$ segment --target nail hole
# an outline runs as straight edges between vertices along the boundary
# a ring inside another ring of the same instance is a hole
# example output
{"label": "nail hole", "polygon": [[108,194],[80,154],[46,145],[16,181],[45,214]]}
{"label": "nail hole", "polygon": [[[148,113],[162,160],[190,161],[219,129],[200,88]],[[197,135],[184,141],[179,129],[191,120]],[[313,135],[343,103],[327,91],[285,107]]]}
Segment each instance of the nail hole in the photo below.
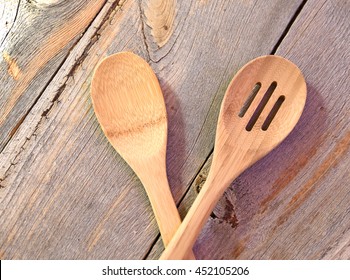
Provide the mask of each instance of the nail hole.
{"label": "nail hole", "polygon": [[265,131],[267,130],[272,121],[276,115],[281,106],[285,99],[285,96],[283,95],[278,98],[278,99],[275,103],[273,107],[265,120],[262,126],[262,130]]}
{"label": "nail hole", "polygon": [[265,93],[260,102],[249,121],[246,127],[247,132],[248,131],[251,131],[257,120],[265,107],[277,86],[277,82],[275,81],[271,83],[271,84]]}
{"label": "nail hole", "polygon": [[256,96],[258,92],[261,87],[261,83],[259,82],[257,83],[256,83],[248,97],[242,107],[238,115],[238,116],[242,118],[245,114]]}

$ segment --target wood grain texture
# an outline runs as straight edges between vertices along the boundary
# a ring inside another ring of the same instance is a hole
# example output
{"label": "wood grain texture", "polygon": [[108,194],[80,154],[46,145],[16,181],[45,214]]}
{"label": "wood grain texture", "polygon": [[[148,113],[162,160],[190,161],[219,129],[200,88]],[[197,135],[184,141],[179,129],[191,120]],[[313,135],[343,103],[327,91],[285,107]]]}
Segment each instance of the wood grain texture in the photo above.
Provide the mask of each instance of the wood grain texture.
{"label": "wood grain texture", "polygon": [[13,22],[8,21],[7,25],[12,24],[1,41],[0,72],[1,82],[0,97],[0,152],[20,125],[28,112],[59,67],[71,47],[96,15],[105,1],[101,0],[83,0],[71,2],[61,1],[11,1],[10,15],[15,2],[17,6]]}
{"label": "wood grain texture", "polygon": [[172,35],[174,26],[174,22],[176,14],[177,0],[154,0],[152,1],[147,1],[144,9],[145,13],[146,24],[151,28],[151,32],[153,39],[157,44],[159,48],[163,47],[167,42]]}
{"label": "wood grain texture", "polygon": [[[0,257],[8,259],[42,258],[83,259],[139,259],[147,256],[158,236],[158,231],[150,205],[140,183],[132,171],[108,143],[99,127],[92,110],[88,94],[92,71],[101,58],[109,54],[124,50],[130,50],[149,60],[159,79],[165,96],[169,122],[168,147],[168,176],[176,201],[180,200],[212,150],[218,111],[223,94],[234,73],[249,60],[257,56],[270,53],[302,1],[251,1],[206,1],[177,1],[174,9],[173,26],[168,28],[171,35],[166,34],[162,48],[152,34],[152,26],[147,18],[151,1],[108,1],[79,41],[61,61],[62,65],[43,88],[43,93],[18,128],[0,155],[0,224]],[[307,104],[308,115],[302,116],[302,122],[296,131],[304,131],[303,138],[294,132],[284,145],[256,167],[253,174],[246,172],[235,181],[234,186],[225,196],[234,206],[221,201],[213,216],[217,217],[206,226],[195,247],[198,258],[310,258],[319,256],[318,252],[327,248],[310,237],[315,233],[301,227],[305,224],[297,216],[304,217],[306,227],[312,218],[310,211],[317,208],[326,196],[317,197],[321,190],[331,195],[330,201],[339,193],[345,199],[336,201],[345,210],[348,194],[345,188],[339,188],[340,184],[349,181],[345,171],[348,165],[343,161],[348,158],[346,137],[342,143],[330,127],[323,137],[320,128],[329,124],[346,128],[346,120],[340,119],[338,114],[328,119],[328,112],[337,112],[335,99],[327,108],[316,92],[327,92],[326,97],[339,86],[333,82],[311,91]],[[321,68],[299,44],[303,41],[313,52],[312,57],[325,53],[334,60],[330,53],[340,48],[346,54],[346,19],[341,9],[341,2],[327,2],[319,12],[315,14],[320,4],[315,1],[306,5],[296,28],[292,27],[279,50],[279,54],[285,55],[298,65],[317,83],[321,81],[305,68],[321,73]],[[333,247],[328,252],[328,257],[347,256],[347,225],[343,223],[347,216],[347,210],[337,212],[336,208],[323,206],[322,211],[313,213],[318,219],[334,220],[331,225],[339,225],[339,231],[318,233]],[[299,200],[300,208],[289,207],[293,219],[281,220],[273,235],[269,235],[275,212],[284,210],[286,192],[291,194],[290,199],[302,189],[296,182],[302,179],[306,186],[303,193],[311,194],[304,200]],[[290,238],[289,249],[282,252],[276,246],[287,243],[286,232],[283,238],[279,237],[291,223],[299,224],[300,231],[310,234],[299,240],[298,230]],[[319,48],[323,26],[330,30],[327,35],[337,38],[335,48]],[[274,162],[281,151],[289,156],[283,162],[269,167],[267,163]],[[221,218],[236,216],[241,232]],[[258,212],[265,198],[265,219],[259,220]],[[339,65],[329,69],[338,70],[343,78],[346,67]],[[325,181],[318,182],[317,172],[335,175],[322,177]],[[253,180],[261,180],[262,189],[256,189]],[[321,77],[330,78],[334,75],[323,70]],[[309,122],[318,129],[310,135],[309,127]],[[345,100],[346,95],[337,92],[335,96]],[[331,186],[333,181],[336,191],[320,186]],[[251,238],[246,234],[249,229],[256,234]],[[312,204],[307,215],[301,211]],[[333,148],[338,156],[334,159],[330,153]],[[341,115],[348,114],[343,106]],[[7,64],[3,71],[8,77]],[[318,170],[324,159],[326,164]],[[265,176],[266,168],[271,175]],[[298,47],[293,53],[293,44]],[[346,82],[339,89],[344,90]],[[313,247],[307,244],[318,243]]]}
{"label": "wood grain texture", "polygon": [[[349,152],[350,140],[350,129],[348,104],[349,72],[348,66],[350,62],[348,16],[350,5],[341,1],[308,1],[278,49],[277,54],[285,56],[295,62],[302,70],[308,83],[308,97],[305,110],[297,127],[280,147],[236,179],[220,201],[194,247],[198,258],[213,259],[350,259],[350,233],[349,216],[350,156]],[[193,184],[181,207],[188,209],[196,196],[195,189],[202,184],[206,177],[211,163],[210,157]],[[149,257],[157,259],[162,251],[157,243]]]}

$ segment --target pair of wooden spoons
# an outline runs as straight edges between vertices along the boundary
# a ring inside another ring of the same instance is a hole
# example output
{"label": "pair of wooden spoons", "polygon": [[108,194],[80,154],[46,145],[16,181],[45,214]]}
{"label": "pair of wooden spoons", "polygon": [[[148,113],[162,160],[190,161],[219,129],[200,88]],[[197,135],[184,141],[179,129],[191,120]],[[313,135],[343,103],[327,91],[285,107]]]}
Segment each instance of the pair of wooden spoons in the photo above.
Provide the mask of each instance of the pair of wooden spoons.
{"label": "pair of wooden spoons", "polygon": [[301,115],[306,99],[306,84],[300,70],[290,61],[278,56],[265,56],[257,58],[247,64],[235,75],[226,92],[221,108],[217,128],[213,159],[208,177],[193,205],[181,224],[180,219],[168,185],[165,165],[167,130],[166,112],[162,93],[157,79],[149,65],[142,59],[131,53],[124,52],[108,57],[100,63],[94,74],[91,93],[95,112],[104,132],[113,146],[133,169],[144,185],[150,199],[166,249],[160,259],[193,259],[192,247],[199,233],[217,202],[231,182],[246,169],[275,148],[293,129]]}

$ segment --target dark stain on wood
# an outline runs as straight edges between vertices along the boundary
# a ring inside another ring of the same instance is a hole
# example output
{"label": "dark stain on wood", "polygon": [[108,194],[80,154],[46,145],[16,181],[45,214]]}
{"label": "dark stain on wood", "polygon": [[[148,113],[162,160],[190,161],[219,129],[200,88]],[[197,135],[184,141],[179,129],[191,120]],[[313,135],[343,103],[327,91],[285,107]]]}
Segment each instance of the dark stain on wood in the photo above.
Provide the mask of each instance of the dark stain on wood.
{"label": "dark stain on wood", "polygon": [[238,258],[245,249],[248,239],[248,237],[246,237],[244,238],[239,240],[231,253],[229,257],[231,257],[233,259],[238,259]]}
{"label": "dark stain on wood", "polygon": [[199,174],[196,179],[195,182],[195,189],[196,193],[198,193],[202,190],[201,189],[205,182],[207,177],[203,174]]}
{"label": "dark stain on wood", "polygon": [[287,210],[281,215],[277,221],[277,227],[283,223],[287,220],[289,216],[293,214],[310,195],[315,191],[316,183],[329,172],[331,167],[335,167],[339,162],[343,155],[348,151],[350,144],[350,131],[345,134],[345,135],[335,146],[326,158],[313,174],[309,180],[306,183],[300,190],[300,191],[293,196],[287,207]]}
{"label": "dark stain on wood", "polygon": [[225,197],[225,205],[224,216],[223,214],[222,220],[231,225],[232,228],[236,228],[237,227],[239,222],[235,213],[235,208],[234,206],[229,199]]}
{"label": "dark stain on wood", "polygon": [[[236,215],[236,210],[234,205],[226,195],[226,193],[224,197],[225,200],[224,205],[223,214],[219,213],[218,215],[214,213],[216,212],[214,208],[214,211],[209,215],[214,219],[215,219],[219,221],[219,223],[226,223],[230,225],[233,229],[237,227],[239,223],[238,219]],[[218,211],[221,212],[223,211]]]}
{"label": "dark stain on wood", "polygon": [[293,165],[292,165],[279,177],[272,183],[273,191],[262,201],[261,206],[261,214],[265,213],[265,212],[269,207],[270,202],[275,199],[288,184],[293,181],[294,178],[298,175],[299,171],[303,169],[309,162],[310,158],[315,156],[319,147],[320,147],[320,143],[316,143],[307,153],[300,153],[300,157],[295,160]]}

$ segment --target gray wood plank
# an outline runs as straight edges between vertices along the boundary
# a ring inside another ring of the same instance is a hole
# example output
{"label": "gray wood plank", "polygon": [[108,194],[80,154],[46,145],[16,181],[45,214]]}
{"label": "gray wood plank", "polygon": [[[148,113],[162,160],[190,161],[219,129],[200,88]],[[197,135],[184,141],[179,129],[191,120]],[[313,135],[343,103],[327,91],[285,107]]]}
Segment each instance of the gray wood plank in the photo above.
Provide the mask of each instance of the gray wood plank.
{"label": "gray wood plank", "polygon": [[[278,49],[277,54],[284,56],[297,64],[305,75],[308,86],[308,96],[305,110],[297,127],[279,147],[236,179],[220,201],[197,241],[195,249],[198,258],[203,259],[350,259],[350,210],[349,206],[350,196],[350,117],[348,106],[350,99],[348,92],[349,87],[350,41],[349,19],[350,1],[308,1]],[[181,206],[188,209],[195,197],[194,189],[202,179],[198,176]],[[161,252],[161,247],[158,242],[148,258],[157,258]],[[210,158],[198,175],[205,179],[210,167]]]}
{"label": "gray wood plank", "polygon": [[[92,110],[88,91],[92,72],[99,60],[108,54],[123,50],[131,50],[148,59],[159,78],[165,96],[169,120],[168,173],[175,199],[179,201],[209,154],[213,144],[216,118],[223,93],[233,74],[247,61],[254,57],[271,51],[301,1],[263,1],[230,3],[226,1],[185,1],[167,7],[166,15],[154,18],[152,1],[126,1],[111,10],[101,11],[101,18],[97,18],[62,66],[0,156],[1,200],[0,258],[27,258],[138,259],[146,256],[158,234],[151,208],[142,187],[132,171],[115,152],[104,137]],[[164,22],[168,25],[165,29],[171,33],[154,29],[164,28]],[[168,15],[175,17],[168,22]]]}
{"label": "gray wood plank", "polygon": [[[72,2],[64,1],[10,1],[11,5],[6,3],[5,8],[9,10],[9,16],[5,10],[5,24],[10,25],[9,29],[2,36],[1,44],[0,69],[1,84],[0,93],[0,152],[20,125],[28,112],[61,64],[71,48],[91,22],[103,5],[104,0],[81,0]],[[16,8],[12,23],[6,18],[13,14],[14,4]]]}

